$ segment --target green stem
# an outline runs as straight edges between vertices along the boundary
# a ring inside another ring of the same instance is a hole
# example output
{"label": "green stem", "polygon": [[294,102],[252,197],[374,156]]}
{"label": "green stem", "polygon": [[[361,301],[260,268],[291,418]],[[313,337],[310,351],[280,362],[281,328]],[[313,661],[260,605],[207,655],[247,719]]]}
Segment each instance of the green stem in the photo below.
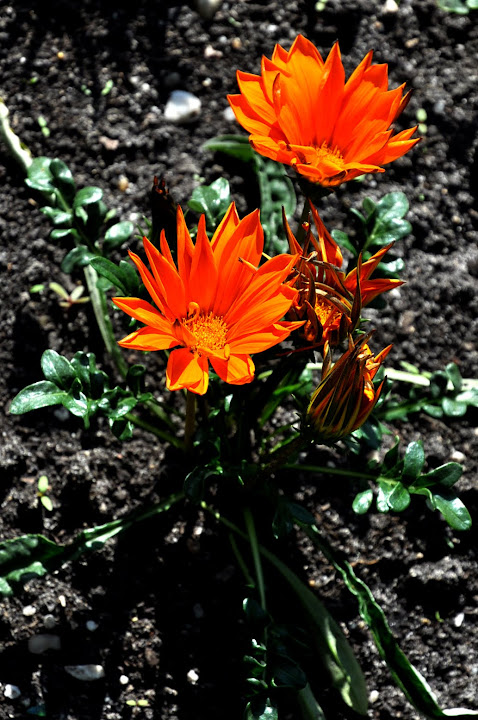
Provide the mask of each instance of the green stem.
{"label": "green stem", "polygon": [[247,585],[251,587],[255,587],[255,582],[251,575],[242,555],[239,550],[237,545],[236,540],[232,532],[229,535],[229,539],[234,554],[241,570],[242,571]]}
{"label": "green stem", "polygon": [[184,444],[185,446],[186,452],[190,453],[193,448],[193,437],[195,429],[196,398],[196,395],[189,390],[187,390],[186,407],[185,430]]}
{"label": "green stem", "polygon": [[184,449],[183,441],[167,432],[162,430],[142,419],[129,411],[124,417],[136,426],[145,430],[155,435],[155,436],[179,449]]}
{"label": "green stem", "polygon": [[251,512],[250,508],[244,508],[244,518],[252,554],[260,602],[262,609],[266,612],[266,603],[265,586],[261,560],[258,540],[253,516]]}

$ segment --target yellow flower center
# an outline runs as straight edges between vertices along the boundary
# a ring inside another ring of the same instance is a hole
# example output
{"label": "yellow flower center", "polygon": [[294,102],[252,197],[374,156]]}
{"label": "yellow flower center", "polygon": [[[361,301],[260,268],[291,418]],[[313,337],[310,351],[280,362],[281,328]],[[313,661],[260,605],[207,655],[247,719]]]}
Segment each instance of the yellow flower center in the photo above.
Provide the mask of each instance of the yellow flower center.
{"label": "yellow flower center", "polygon": [[195,345],[191,347],[192,351],[201,355],[225,355],[226,359],[229,357],[229,347],[227,344],[227,326],[222,316],[218,316],[210,312],[206,314],[197,313],[181,321],[187,329],[195,337]]}
{"label": "yellow flower center", "polygon": [[320,323],[323,326],[330,324],[335,321],[340,321],[341,313],[330,303],[319,295],[317,295],[315,303],[315,312]]}

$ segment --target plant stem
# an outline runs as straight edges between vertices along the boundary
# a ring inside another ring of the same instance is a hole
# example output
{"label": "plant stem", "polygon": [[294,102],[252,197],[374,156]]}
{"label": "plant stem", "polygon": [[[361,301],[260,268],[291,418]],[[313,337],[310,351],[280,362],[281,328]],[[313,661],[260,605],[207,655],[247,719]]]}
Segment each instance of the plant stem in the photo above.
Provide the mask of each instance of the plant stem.
{"label": "plant stem", "polygon": [[193,437],[195,429],[196,398],[196,395],[187,389],[186,408],[185,428],[184,445],[187,453],[191,452],[193,448]]}
{"label": "plant stem", "polygon": [[253,516],[251,511],[248,507],[244,509],[244,517],[253,559],[257,586],[261,606],[264,611],[266,611],[266,605],[265,586],[261,560],[260,556],[259,545]]}
{"label": "plant stem", "polygon": [[179,449],[184,449],[184,444],[180,439],[170,434],[143,420],[129,411],[124,417],[136,426],[141,428],[155,435],[155,436]]}

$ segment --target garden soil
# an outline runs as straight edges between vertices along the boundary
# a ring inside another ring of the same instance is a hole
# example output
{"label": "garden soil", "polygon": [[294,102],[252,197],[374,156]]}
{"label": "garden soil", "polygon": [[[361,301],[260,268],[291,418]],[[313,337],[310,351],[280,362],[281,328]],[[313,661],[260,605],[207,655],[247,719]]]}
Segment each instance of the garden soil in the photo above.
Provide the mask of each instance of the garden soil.
{"label": "garden soil", "polygon": [[[259,203],[250,180],[242,180],[243,167],[203,149],[204,141],[225,133],[242,133],[228,111],[227,94],[237,91],[235,69],[258,73],[262,53],[270,56],[276,42],[287,48],[300,31],[326,53],[338,39],[348,74],[372,47],[376,62],[387,62],[392,87],[406,81],[413,90],[412,100],[397,124],[398,130],[415,124],[418,109],[426,110],[426,132],[420,145],[381,174],[340,187],[320,208],[328,228],[354,229],[349,209],[393,191],[404,190],[410,202],[411,234],[396,245],[395,253],[404,259],[406,285],[389,295],[386,310],[369,312],[377,328],[376,347],[395,343],[386,363],[398,369],[404,360],[431,372],[455,361],[464,377],[477,377],[478,179],[478,12],[460,16],[439,10],[434,0],[328,0],[320,13],[313,2],[223,2],[212,19],[203,18],[195,6],[161,0],[138,0],[134,3],[6,0],[0,2],[0,94],[10,110],[11,126],[35,156],[58,157],[68,164],[79,186],[99,185],[108,206],[135,223],[149,215],[152,178],[163,175],[175,200],[185,206],[195,186],[227,176],[242,215]],[[240,719],[247,690],[241,657],[251,649],[242,611],[244,584],[225,534],[190,503],[140,525],[46,577],[32,579],[0,604],[0,719],[42,716],[72,720],[117,720],[130,717],[163,720]],[[114,438],[101,418],[85,430],[73,416],[53,408],[16,417],[9,414],[10,401],[23,386],[41,379],[40,357],[48,347],[70,357],[79,350],[95,351],[100,368],[114,372],[95,331],[92,310],[88,303],[64,310],[47,284],[55,280],[71,291],[82,275],[66,276],[59,269],[69,243],[51,240],[49,220],[40,212],[40,198],[26,187],[20,166],[0,147],[0,204],[2,301],[0,305],[0,401],[2,409],[0,457],[1,539],[39,532],[59,543],[68,543],[78,531],[123,516],[180,488],[183,476],[182,459],[166,453],[161,443],[140,429],[124,444]],[[283,479],[288,491],[315,513],[331,542],[348,556],[358,574],[370,585],[404,651],[430,684],[443,707],[478,707],[477,456],[476,411],[469,410],[465,418],[435,419],[420,413],[392,425],[403,444],[422,438],[430,469],[448,461],[461,461],[466,469],[457,487],[475,522],[470,532],[454,532],[416,496],[404,513],[355,515],[350,507],[357,488],[344,478],[297,472]],[[419,715],[395,687],[350,596],[330,565],[298,534],[298,551],[292,542],[281,547],[281,555],[313,587],[342,626],[363,666],[370,694],[369,718],[414,720]],[[200,114],[189,125],[167,122],[163,110],[172,90],[191,91],[201,102]],[[322,668],[315,667],[314,686],[330,719],[357,718],[328,689]],[[163,367],[155,354],[147,357],[147,387],[158,397],[165,393]],[[86,664],[101,665],[105,675],[95,680],[77,679],[64,668]],[[53,509],[50,513],[39,504],[36,483],[42,473],[48,476]],[[340,462],[335,450],[317,451],[316,461],[332,466]]]}

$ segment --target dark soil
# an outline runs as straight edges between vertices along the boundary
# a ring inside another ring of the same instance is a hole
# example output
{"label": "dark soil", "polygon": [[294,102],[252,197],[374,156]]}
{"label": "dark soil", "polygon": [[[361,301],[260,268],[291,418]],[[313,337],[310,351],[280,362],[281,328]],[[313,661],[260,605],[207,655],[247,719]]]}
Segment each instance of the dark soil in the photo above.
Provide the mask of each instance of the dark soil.
{"label": "dark soil", "polygon": [[[200,149],[207,138],[241,130],[227,115],[226,93],[236,91],[235,69],[259,72],[261,53],[270,55],[276,41],[287,47],[301,31],[325,53],[338,38],[348,73],[372,47],[377,62],[388,62],[392,87],[407,80],[415,92],[399,128],[411,126],[420,107],[428,112],[428,134],[419,146],[380,175],[340,188],[321,209],[328,227],[350,228],[349,206],[402,189],[410,199],[413,233],[396,247],[406,262],[407,285],[390,295],[386,311],[372,314],[377,326],[376,348],[394,342],[389,365],[405,360],[431,371],[455,360],[464,377],[477,377],[478,183],[478,18],[440,12],[433,0],[401,0],[397,13],[385,13],[382,0],[328,0],[324,12],[317,13],[312,2],[225,2],[210,22],[185,4],[146,0],[127,3],[60,0],[54,4],[31,0],[0,3],[1,94],[9,109],[12,127],[34,154],[60,158],[69,165],[79,186],[100,185],[109,206],[118,208],[121,220],[149,215],[149,196],[153,175],[164,175],[176,200],[185,205],[195,185],[227,174],[241,213],[257,204],[234,167]],[[228,543],[212,521],[184,505],[143,525],[50,576],[29,581],[15,597],[2,602],[0,670],[0,718],[24,717],[29,709],[46,704],[47,717],[73,720],[114,720],[125,717],[190,720],[240,718],[243,706],[244,670],[240,660],[250,643],[242,618],[243,582]],[[41,378],[40,356],[49,347],[69,357],[79,350],[94,350],[100,366],[112,370],[98,337],[92,336],[93,316],[87,304],[65,313],[53,293],[30,294],[31,286],[56,280],[72,290],[75,282],[58,269],[67,248],[51,241],[49,220],[42,214],[17,165],[0,148],[2,271],[0,400],[3,411],[1,455],[2,540],[37,531],[58,542],[68,542],[78,530],[121,516],[180,487],[183,475],[179,460],[165,458],[162,446],[141,430],[122,445],[100,419],[87,430],[65,413],[49,409],[14,418],[8,414],[9,403],[20,388]],[[478,597],[476,529],[455,534],[417,498],[404,514],[355,516],[350,507],[356,488],[344,482],[306,475],[287,478],[289,490],[316,512],[333,544],[345,551],[384,608],[404,651],[429,681],[443,707],[467,706],[478,710]],[[282,556],[311,580],[337,619],[342,622],[366,673],[371,700],[368,718],[418,718],[393,684],[350,598],[333,571],[302,538],[298,540],[302,555],[284,548]],[[393,428],[404,443],[422,437],[430,468],[457,459],[466,467],[459,491],[476,522],[478,437],[471,411],[465,419],[441,421],[419,414]],[[164,105],[173,89],[187,89],[202,100],[202,112],[192,125],[174,125],[164,120]],[[105,678],[83,683],[64,672],[65,665],[103,664]],[[58,636],[62,647],[39,655],[29,652],[28,639],[43,632]],[[50,479],[53,513],[40,510],[35,483],[43,472]],[[162,393],[163,370],[156,357],[149,357],[148,389]],[[330,719],[356,717],[325,692],[323,701]],[[22,694],[14,701],[4,697],[5,684],[17,685]],[[51,135],[45,138],[36,119],[44,116]],[[126,700],[149,700],[146,708],[130,708]],[[321,456],[320,462],[337,462],[333,452]],[[101,93],[109,79],[114,82],[109,94]]]}

